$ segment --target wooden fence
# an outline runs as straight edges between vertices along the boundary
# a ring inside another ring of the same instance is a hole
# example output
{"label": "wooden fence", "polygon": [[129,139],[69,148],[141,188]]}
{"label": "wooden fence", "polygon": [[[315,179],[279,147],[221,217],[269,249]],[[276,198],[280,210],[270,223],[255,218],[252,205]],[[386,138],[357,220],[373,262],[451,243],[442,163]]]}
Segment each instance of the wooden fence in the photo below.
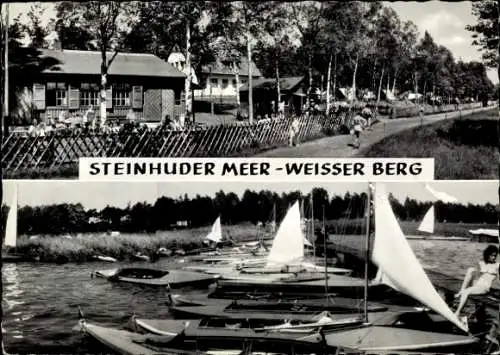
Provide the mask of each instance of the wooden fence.
{"label": "wooden fence", "polygon": [[[239,122],[227,125],[219,125],[193,129],[176,130],[159,128],[140,131],[122,131],[117,133],[97,134],[75,130],[63,131],[44,136],[31,137],[14,131],[2,143],[2,167],[6,175],[21,170],[30,169],[49,168],[76,163],[80,157],[222,157],[244,155],[246,151],[254,151],[288,144],[291,117],[282,119],[262,120],[252,124]],[[314,115],[298,117],[299,123],[298,140],[305,141],[338,133],[342,125],[348,118],[345,112],[337,116]]]}
{"label": "wooden fence", "polygon": [[[252,124],[240,122],[229,124],[179,130],[161,128],[138,131],[123,131],[116,133],[93,133],[80,130],[68,130],[41,136],[31,137],[19,132],[13,132],[2,142],[2,166],[5,176],[20,171],[36,169],[53,168],[74,164],[82,157],[213,157],[244,156],[256,151],[287,145],[292,118],[288,118],[262,120]],[[339,134],[352,117],[352,113],[343,112],[336,115],[306,115],[298,118],[299,124],[298,141],[309,141],[323,136]],[[456,107],[447,105],[424,111],[428,114],[452,111]],[[460,109],[478,108],[478,104],[461,105]]]}

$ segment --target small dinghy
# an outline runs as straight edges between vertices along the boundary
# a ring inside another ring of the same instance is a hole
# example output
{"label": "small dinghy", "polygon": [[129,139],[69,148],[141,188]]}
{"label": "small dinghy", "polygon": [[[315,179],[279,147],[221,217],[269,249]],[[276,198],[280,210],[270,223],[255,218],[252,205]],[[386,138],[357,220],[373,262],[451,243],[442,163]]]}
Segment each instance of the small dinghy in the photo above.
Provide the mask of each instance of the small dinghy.
{"label": "small dinghy", "polygon": [[[252,311],[266,311],[286,313],[287,312],[310,312],[312,313],[325,310],[334,313],[354,313],[364,308],[363,300],[359,300],[347,298],[334,297],[320,299],[288,300],[268,300],[264,299],[260,300],[225,300],[199,297],[192,299],[186,298],[181,295],[176,294],[168,296],[173,307],[185,307],[190,306],[194,307],[201,306],[211,306],[224,307],[225,311],[241,311],[245,310]],[[369,312],[379,312],[388,310],[388,306],[386,305],[369,302],[367,307]]]}
{"label": "small dinghy", "polygon": [[169,343],[177,334],[172,337],[158,337],[105,327],[95,324],[89,323],[82,319],[79,322],[78,326],[82,332],[91,337],[112,350],[124,355],[148,355],[169,354],[196,355],[205,354],[204,352],[196,351],[189,351],[181,349],[169,348]]}
{"label": "small dinghy", "polygon": [[[251,328],[241,322],[231,322],[221,319],[206,319],[186,321],[182,320],[160,320],[134,319],[135,324],[138,329],[159,336],[173,337],[181,326],[185,326],[182,332],[184,344],[195,342],[197,349],[210,350],[220,350],[243,349],[250,344],[252,351],[261,351],[267,353],[292,354],[308,354],[320,352],[337,353],[338,347],[326,347],[318,329],[323,323],[314,323],[302,325],[283,325],[281,319],[281,326],[277,327]],[[303,341],[306,337],[307,341]]]}
{"label": "small dinghy", "polygon": [[92,258],[94,258],[94,260],[106,262],[110,262],[114,263],[117,262],[117,259],[114,258],[109,256],[96,255]]}
{"label": "small dinghy", "polygon": [[165,270],[146,268],[115,268],[117,269],[99,270],[95,272],[96,277],[101,277],[113,282],[121,282],[160,287],[169,286],[173,288],[178,288],[188,286],[207,286],[214,282],[217,279],[218,275],[211,275],[181,270]]}
{"label": "small dinghy", "polygon": [[150,257],[141,253],[137,253],[132,256],[133,261],[134,260],[139,261],[149,262],[150,261]]}

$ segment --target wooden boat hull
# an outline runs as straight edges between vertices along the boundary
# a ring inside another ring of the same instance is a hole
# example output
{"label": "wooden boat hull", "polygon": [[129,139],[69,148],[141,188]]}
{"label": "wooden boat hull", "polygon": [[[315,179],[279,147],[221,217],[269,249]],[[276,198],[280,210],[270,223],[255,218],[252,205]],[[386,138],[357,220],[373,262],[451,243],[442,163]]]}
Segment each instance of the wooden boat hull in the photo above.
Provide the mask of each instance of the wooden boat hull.
{"label": "wooden boat hull", "polygon": [[265,351],[266,353],[275,352],[281,354],[309,354],[318,350],[324,350],[335,351],[337,347],[325,347],[320,334],[316,332],[308,334],[306,341],[303,341],[304,333],[258,331],[248,328],[244,328],[208,327],[200,325],[202,320],[183,321],[167,320],[145,319],[136,319],[135,322],[137,328],[150,333],[158,335],[170,336],[178,329],[180,324],[185,325],[185,329],[183,333],[184,344],[196,342],[196,348],[205,350],[209,349],[242,349],[251,342],[252,351]]}
{"label": "wooden boat hull", "polygon": [[[281,324],[286,319],[292,322],[303,322],[301,323],[313,322],[321,312],[325,310],[310,310],[306,311],[298,309],[285,311],[277,309],[273,311],[271,306],[267,309],[228,309],[223,305],[194,306],[170,307],[170,312],[178,319],[222,318],[226,319],[241,320],[250,319],[254,321],[263,322],[270,325],[277,324]],[[355,317],[359,317],[362,311],[345,312],[333,314],[335,320],[350,320]],[[395,312],[388,311],[370,312],[369,315],[373,321],[396,314]]]}
{"label": "wooden boat hull", "polygon": [[[311,293],[338,293],[344,295],[349,295],[358,296],[364,292],[365,286],[365,280],[341,275],[329,275],[327,291],[324,279],[324,275],[322,275],[323,280],[319,279],[311,281],[293,282],[290,278],[286,282],[274,280],[270,277],[237,279],[228,280],[222,279],[217,281],[218,292],[241,292],[288,293],[292,294],[297,292],[302,294]],[[376,292],[385,291],[389,288],[385,285],[377,284],[371,284],[369,287],[369,294],[373,296]]]}
{"label": "wooden boat hull", "polygon": [[95,275],[106,279],[110,281],[116,282],[131,283],[141,285],[157,287],[164,287],[168,286],[172,288],[179,288],[189,286],[195,286],[199,287],[203,286],[207,286],[213,283],[217,280],[218,276],[180,270],[169,270],[171,271],[143,268],[116,268],[118,269],[100,270],[96,271]]}
{"label": "wooden boat hull", "polygon": [[[327,299],[319,299],[287,301],[263,300],[237,300],[237,310],[248,310],[267,311],[265,310],[289,312],[295,309],[299,309],[304,312],[309,311],[313,312],[326,311],[333,313],[351,313],[356,312],[363,308],[363,301],[347,298],[334,297]],[[181,295],[172,295],[173,306],[177,307],[194,306],[229,306],[236,301],[228,300],[212,299],[207,297],[203,298],[192,299],[186,298]],[[373,312],[388,311],[388,305],[372,303],[368,303],[368,311]]]}
{"label": "wooden boat hull", "polygon": [[127,331],[114,329],[81,321],[79,325],[82,331],[107,347],[123,355],[158,355],[159,353],[166,354],[184,354],[188,355],[193,354],[204,354],[201,352],[187,352],[183,350],[172,348],[152,346],[148,342],[147,336]]}
{"label": "wooden boat hull", "polygon": [[2,252],[2,262],[7,263],[11,263],[22,262],[31,261],[29,260],[31,259],[24,255],[11,253],[6,253]]}
{"label": "wooden boat hull", "polygon": [[329,345],[335,344],[337,346],[345,347],[365,352],[404,351],[435,352],[451,352],[468,353],[468,350],[479,340],[470,336],[433,332],[386,326],[369,326],[355,329],[339,330],[328,332],[325,335],[326,340]]}

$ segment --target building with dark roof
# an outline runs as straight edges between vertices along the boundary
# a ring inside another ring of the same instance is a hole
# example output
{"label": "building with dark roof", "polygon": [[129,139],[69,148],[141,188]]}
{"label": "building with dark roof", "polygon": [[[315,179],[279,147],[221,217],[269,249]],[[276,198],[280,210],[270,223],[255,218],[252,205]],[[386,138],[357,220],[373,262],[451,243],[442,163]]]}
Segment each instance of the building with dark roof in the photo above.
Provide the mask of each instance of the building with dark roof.
{"label": "building with dark roof", "polygon": [[[217,60],[215,63],[205,66],[200,74],[200,84],[202,88],[194,91],[194,98],[201,101],[232,102],[236,102],[237,87],[235,71],[230,65],[226,65]],[[248,61],[246,57],[242,57],[238,66],[239,86],[240,88],[248,82]],[[252,78],[257,79],[262,77],[261,73],[254,62],[251,63],[252,73]]]}
{"label": "building with dark roof", "polygon": [[[300,114],[302,106],[304,102],[304,76],[299,77],[282,77],[279,82],[280,86],[280,101],[283,106],[284,114]],[[252,91],[253,95],[254,111],[256,114],[261,116],[269,114],[275,111],[277,95],[276,80],[275,78],[260,78],[252,81]],[[248,95],[249,87],[247,83],[240,88],[240,95],[243,103],[248,103]]]}
{"label": "building with dark roof", "polygon": [[[12,88],[16,95],[11,95],[14,101],[10,116],[31,119],[35,117],[39,119],[57,118],[62,111],[74,114],[84,113],[91,106],[98,117],[100,97],[99,84],[101,80],[101,52],[95,51],[32,49],[26,48],[11,56]],[[185,74],[170,64],[152,54],[126,53],[118,53],[109,67],[107,79],[109,86],[106,97],[108,119],[123,119],[132,109],[135,117],[152,122],[159,121],[168,114],[172,118],[180,115],[184,112],[183,105]],[[114,53],[107,53],[107,59],[111,58]]]}

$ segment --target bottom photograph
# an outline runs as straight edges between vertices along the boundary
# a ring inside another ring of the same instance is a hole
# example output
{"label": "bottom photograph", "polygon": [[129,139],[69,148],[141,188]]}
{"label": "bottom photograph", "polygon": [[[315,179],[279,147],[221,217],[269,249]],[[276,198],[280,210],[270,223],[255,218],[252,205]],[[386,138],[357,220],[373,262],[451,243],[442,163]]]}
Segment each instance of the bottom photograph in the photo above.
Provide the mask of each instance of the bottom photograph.
{"label": "bottom photograph", "polygon": [[415,354],[419,353],[492,354],[500,352],[499,312],[500,308],[498,192],[499,181],[440,181],[401,183],[164,183],[49,181],[8,181],[3,181],[2,220],[2,325],[3,353],[22,354],[239,354]]}

